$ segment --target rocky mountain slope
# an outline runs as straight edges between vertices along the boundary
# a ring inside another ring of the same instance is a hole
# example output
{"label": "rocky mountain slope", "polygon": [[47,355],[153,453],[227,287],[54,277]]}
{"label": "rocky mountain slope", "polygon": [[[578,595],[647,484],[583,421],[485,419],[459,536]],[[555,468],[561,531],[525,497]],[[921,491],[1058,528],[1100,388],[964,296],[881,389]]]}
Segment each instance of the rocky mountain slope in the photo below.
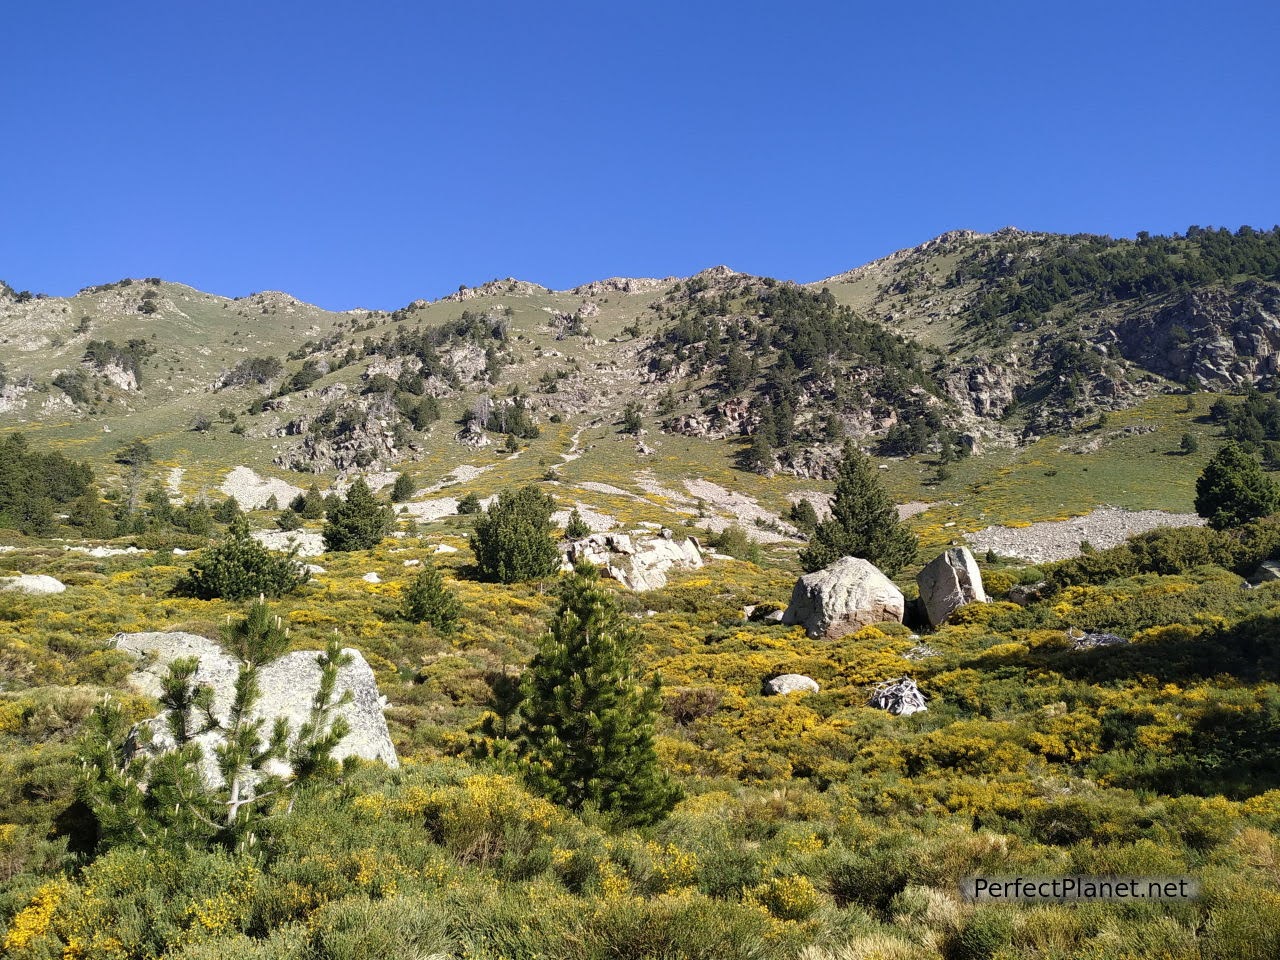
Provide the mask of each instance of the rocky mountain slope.
{"label": "rocky mountain slope", "polygon": [[827,477],[839,443],[848,436],[886,455],[959,457],[976,450],[1025,443],[1161,392],[1274,385],[1280,328],[1280,232],[1189,230],[1185,236],[1127,239],[1023,233],[1010,227],[989,235],[959,230],[815,284],[799,285],[712,268],[688,279],[607,279],[561,292],[510,278],[391,311],[333,313],[272,291],[232,300],[153,278],[88,287],[72,298],[42,297],[0,286],[0,425],[39,425],[46,434],[105,456],[127,435],[198,455],[212,442],[222,457],[294,471],[343,474],[426,460],[458,464],[477,446],[530,438],[553,422],[621,425],[635,433],[639,452],[659,432],[733,444],[742,469]]}

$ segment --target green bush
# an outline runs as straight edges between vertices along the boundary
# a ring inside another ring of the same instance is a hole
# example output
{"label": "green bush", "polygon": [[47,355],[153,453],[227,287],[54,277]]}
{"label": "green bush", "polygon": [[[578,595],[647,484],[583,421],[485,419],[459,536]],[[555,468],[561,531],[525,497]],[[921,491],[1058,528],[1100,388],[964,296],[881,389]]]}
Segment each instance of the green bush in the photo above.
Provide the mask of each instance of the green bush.
{"label": "green bush", "polygon": [[323,534],[326,552],[339,552],[371,549],[376,546],[388,531],[394,519],[391,509],[374,496],[362,477],[357,477],[348,490],[345,499],[338,501],[329,508]]}
{"label": "green bush", "polygon": [[296,549],[284,555],[270,551],[252,538],[247,521],[241,518],[233,522],[225,541],[206,550],[179,580],[175,587],[176,594],[205,599],[247,600],[261,595],[276,598],[292,592],[306,582],[309,576],[304,566],[295,560]]}

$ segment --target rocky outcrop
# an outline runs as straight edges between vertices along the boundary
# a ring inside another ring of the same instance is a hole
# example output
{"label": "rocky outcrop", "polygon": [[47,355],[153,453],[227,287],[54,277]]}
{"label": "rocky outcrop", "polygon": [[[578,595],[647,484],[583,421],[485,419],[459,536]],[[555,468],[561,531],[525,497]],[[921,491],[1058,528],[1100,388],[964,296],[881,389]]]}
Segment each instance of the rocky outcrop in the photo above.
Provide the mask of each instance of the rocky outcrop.
{"label": "rocky outcrop", "polygon": [[35,575],[27,574],[0,579],[0,591],[19,592],[34,595],[46,595],[60,593],[66,590],[65,585],[53,577],[46,575]]}
{"label": "rocky outcrop", "polygon": [[968,548],[961,546],[948,549],[926,565],[917,577],[920,601],[932,626],[936,627],[943,623],[956,609],[970,603],[986,603],[987,599],[977,561]]}
{"label": "rocky outcrop", "polygon": [[1120,348],[1129,360],[1170,379],[1206,388],[1239,387],[1246,384],[1273,386],[1280,366],[1280,285],[1251,279],[1226,289],[1197,289],[1152,314],[1130,318],[1115,329]]}
{"label": "rocky outcrop", "polygon": [[844,557],[824,569],[801,577],[795,585],[790,603],[783,616],[783,624],[802,624],[811,638],[835,639],[866,626],[883,622],[902,622],[905,598],[896,585],[870,562],[860,558]]}
{"label": "rocky outcrop", "polygon": [[955,369],[946,375],[944,385],[948,395],[964,413],[974,417],[989,419],[998,419],[1003,416],[1014,401],[1021,376],[1017,373],[1018,359],[1016,355],[1010,354],[1000,363],[975,359]]}
{"label": "rocky outcrop", "polygon": [[603,568],[604,574],[637,592],[659,589],[666,585],[668,571],[675,569],[697,569],[703,566],[702,552],[694,537],[678,542],[673,539],[659,538],[634,539],[628,534],[595,533],[585,538],[562,545],[562,571],[571,571],[576,563],[584,561]]}
{"label": "rocky outcrop", "polygon": [[[110,645],[139,657],[139,669],[128,678],[132,687],[149,696],[158,697],[170,663],[181,658],[195,658],[200,662],[194,682],[213,688],[213,716],[224,723],[231,707],[240,663],[206,637],[181,632],[118,634]],[[383,714],[384,706],[371,669],[358,650],[345,649],[352,661],[339,669],[335,692],[336,701],[351,693],[350,701],[337,707],[334,714],[345,717],[351,729],[333,752],[336,759],[353,756],[399,766]],[[265,719],[264,730],[268,731],[277,716],[287,719],[293,739],[308,718],[322,677],[316,651],[291,652],[260,668],[258,677],[261,694],[252,716]],[[151,738],[135,736],[134,740],[150,753],[163,753],[174,745],[163,713],[139,726],[147,728]],[[196,738],[204,753],[202,772],[211,785],[221,782],[214,751],[223,738],[216,728]],[[276,760],[267,772],[285,774],[288,769]]]}
{"label": "rocky outcrop", "polygon": [[707,412],[680,415],[666,422],[663,427],[671,432],[693,437],[720,439],[731,436],[740,436],[752,434],[761,419],[761,414],[753,408],[749,400],[745,398],[732,398],[716,404]]}
{"label": "rocky outcrop", "polygon": [[819,684],[808,676],[797,674],[785,674],[773,678],[765,682],[763,692],[767,695],[783,695],[806,692],[818,693],[820,689]]}

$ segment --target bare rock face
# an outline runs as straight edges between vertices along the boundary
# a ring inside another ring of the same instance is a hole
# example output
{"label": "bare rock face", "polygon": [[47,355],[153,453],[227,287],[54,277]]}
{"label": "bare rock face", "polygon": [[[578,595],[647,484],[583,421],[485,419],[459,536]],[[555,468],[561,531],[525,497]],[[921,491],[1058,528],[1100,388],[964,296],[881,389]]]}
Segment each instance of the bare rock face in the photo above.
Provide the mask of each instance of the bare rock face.
{"label": "bare rock face", "polygon": [[968,548],[961,546],[948,549],[926,565],[917,577],[920,598],[931,625],[937,627],[958,608],[969,603],[986,603],[987,599],[977,561]]}
{"label": "bare rock face", "polygon": [[819,684],[808,676],[797,674],[784,674],[768,680],[764,685],[764,694],[769,695],[785,695],[795,693],[807,692],[818,693],[820,689]]}
{"label": "bare rock face", "polygon": [[905,598],[896,585],[870,562],[860,558],[844,557],[824,569],[800,578],[795,585],[790,603],[781,620],[786,625],[801,624],[812,638],[835,639],[869,625],[884,622],[902,622]]}
{"label": "bare rock face", "polygon": [[702,554],[696,539],[689,538],[681,542],[659,537],[634,540],[630,535],[598,533],[563,545],[562,570],[569,571],[581,560],[603,568],[605,575],[638,592],[662,588],[667,582],[667,572],[672,569],[700,569],[703,565]]}
{"label": "bare rock face", "polygon": [[60,593],[65,591],[65,585],[53,577],[47,575],[27,574],[0,579],[0,590],[18,592],[35,595],[44,595]]}
{"label": "bare rock face", "polygon": [[[194,657],[200,661],[194,681],[214,688],[214,716],[225,722],[231,705],[240,663],[211,639],[183,632],[118,634],[111,645],[140,658],[140,668],[128,678],[131,685],[143,693],[158,697],[169,662]],[[336,759],[353,756],[399,766],[383,714],[384,702],[378,691],[372,670],[358,650],[344,649],[352,661],[339,669],[334,699],[351,692],[351,702],[337,707],[334,714],[346,717],[351,730],[333,752]],[[265,719],[264,736],[268,734],[276,716],[287,719],[293,739],[308,716],[322,676],[317,651],[298,651],[287,654],[260,668],[258,675],[261,695],[252,715]],[[204,753],[203,774],[212,785],[220,782],[214,751],[223,738],[216,729],[197,738]],[[163,714],[144,722],[153,736],[146,749],[160,754],[174,746]],[[267,772],[284,774],[288,768],[274,760]]]}
{"label": "bare rock face", "polygon": [[1280,370],[1280,285],[1250,279],[1227,289],[1198,289],[1155,313],[1126,320],[1116,330],[1121,350],[1128,359],[1171,379],[1213,388],[1232,387],[1261,382],[1271,385]]}

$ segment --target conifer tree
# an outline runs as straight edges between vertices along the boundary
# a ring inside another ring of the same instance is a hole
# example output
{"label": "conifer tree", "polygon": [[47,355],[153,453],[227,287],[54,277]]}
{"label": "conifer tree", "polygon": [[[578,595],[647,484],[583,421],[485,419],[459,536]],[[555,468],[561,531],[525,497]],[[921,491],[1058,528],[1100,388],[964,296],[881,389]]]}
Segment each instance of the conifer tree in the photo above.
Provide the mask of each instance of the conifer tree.
{"label": "conifer tree", "polygon": [[560,605],[523,680],[522,724],[517,737],[517,748],[531,785],[554,801],[575,810],[591,805],[627,824],[651,823],[666,815],[680,794],[661,770],[654,746],[654,718],[660,702],[659,681],[646,685],[637,676],[631,658],[636,634],[592,566],[580,566],[563,587]]}
{"label": "conifer tree", "polygon": [[291,509],[304,519],[319,519],[323,517],[325,512],[324,499],[314,483],[309,486],[306,492],[295,497],[290,505]]}
{"label": "conifer tree", "polygon": [[559,553],[552,539],[554,528],[551,521],[554,505],[552,498],[533,486],[527,486],[516,491],[504,490],[488,510],[477,515],[471,545],[482,575],[487,579],[508,583],[547,577],[555,573],[559,565]]}
{"label": "conifer tree", "polygon": [[571,513],[565,528],[565,535],[567,539],[574,540],[578,540],[590,536],[591,530],[576,507]]}
{"label": "conifer tree", "polygon": [[391,493],[390,498],[393,503],[400,503],[409,500],[415,491],[415,484],[408,474],[404,473],[397,474]]}
{"label": "conifer tree", "polygon": [[868,460],[851,442],[844,446],[830,518],[818,524],[808,546],[800,553],[799,559],[805,572],[820,570],[846,555],[868,560],[891,578],[916,557],[917,545],[915,537],[900,521],[895,505],[881,486]]}
{"label": "conifer tree", "polygon": [[308,572],[296,559],[296,548],[285,555],[270,551],[251,537],[248,521],[241,517],[232,523],[226,540],[202,553],[174,587],[176,593],[201,599],[216,599],[245,600],[257,595],[276,598],[294,590],[309,578]]}
{"label": "conifer tree", "polygon": [[1255,457],[1235,442],[1229,442],[1207,463],[1196,483],[1195,511],[1214,529],[1221,530],[1237,526],[1271,514],[1280,508],[1280,492],[1274,480],[1265,473]]}
{"label": "conifer tree", "polygon": [[452,632],[461,612],[461,605],[454,591],[445,586],[442,575],[428,558],[405,594],[402,612],[405,619],[415,623],[427,622],[443,633]]}
{"label": "conifer tree", "polygon": [[392,510],[375,497],[362,477],[358,477],[347,491],[346,498],[333,505],[329,510],[323,533],[326,551],[349,551],[370,549],[378,544],[389,528],[393,519]]}

